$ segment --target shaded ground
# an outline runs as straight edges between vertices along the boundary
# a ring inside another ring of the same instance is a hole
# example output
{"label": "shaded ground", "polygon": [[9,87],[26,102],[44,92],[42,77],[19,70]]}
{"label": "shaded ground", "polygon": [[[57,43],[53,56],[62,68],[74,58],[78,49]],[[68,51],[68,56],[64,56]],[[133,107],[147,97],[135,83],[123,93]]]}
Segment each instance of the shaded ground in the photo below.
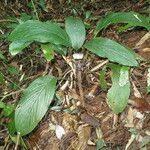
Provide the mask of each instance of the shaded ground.
{"label": "shaded ground", "polygon": [[[111,25],[109,28],[103,31],[102,36],[114,39],[128,46],[148,60],[141,63],[139,68],[133,69],[131,71],[131,82],[132,84],[130,100],[128,105],[122,114],[117,116],[112,113],[106,102],[106,95],[107,93],[100,88],[98,79],[99,71],[107,64],[106,60],[100,58],[88,53],[83,50],[85,56],[83,60],[82,84],[85,106],[83,109],[79,102],[81,98],[77,84],[76,88],[69,88],[74,79],[69,71],[71,70],[67,60],[72,60],[72,57],[61,58],[63,57],[57,54],[56,53],[55,58],[51,63],[47,64],[40,51],[38,51],[38,47],[34,44],[28,49],[26,49],[23,53],[13,57],[8,53],[8,43],[6,39],[2,39],[0,43],[1,50],[3,51],[8,60],[7,63],[0,62],[0,70],[5,76],[8,83],[14,83],[21,87],[25,87],[44,72],[48,73],[50,71],[54,75],[60,79],[57,94],[64,103],[59,112],[49,110],[37,128],[30,134],[24,138],[28,148],[32,150],[95,150],[96,148],[95,144],[98,138],[102,136],[106,144],[105,149],[113,150],[118,149],[123,150],[129,145],[128,150],[139,150],[144,142],[150,138],[150,116],[149,112],[150,108],[150,96],[146,94],[146,81],[147,69],[149,66],[150,53],[142,50],[150,47],[149,40],[148,40],[138,47],[136,45],[139,40],[148,32],[141,28],[136,28],[122,33],[118,33],[117,30],[118,25]],[[143,0],[137,1],[127,0],[123,1],[119,0],[102,0],[81,1],[75,0],[70,2],[62,1],[54,1],[50,0],[46,2],[47,12],[40,9],[38,11],[40,20],[54,20],[61,23],[64,23],[64,18],[70,15],[76,14],[85,20],[85,11],[90,10],[94,16],[99,16],[95,19],[101,19],[107,12],[114,11],[124,11],[133,10],[141,13],[148,9],[148,3]],[[1,18],[2,30],[5,33],[11,29],[5,28],[7,22],[5,19],[9,16],[19,17],[22,11],[30,15],[34,11],[26,5],[30,2],[28,0],[20,2],[14,0],[6,2],[2,1],[1,0],[0,5]],[[4,118],[0,118],[1,122],[0,131],[0,149],[14,149],[15,145],[8,137],[7,129],[5,125],[9,120]],[[19,99],[21,94],[18,88],[16,90],[10,88],[10,86],[4,84],[0,86],[0,93],[2,96],[5,92],[13,94],[5,98],[5,101],[15,105]],[[64,127],[66,134],[60,141],[56,136],[55,132],[53,129],[53,123]],[[18,68],[22,67],[20,74],[16,75],[11,75],[7,70],[7,66],[14,66]],[[84,21],[89,24],[93,28],[95,27],[97,20],[92,19],[88,19]],[[110,72],[108,69],[107,74],[107,80],[108,88],[111,88]],[[137,133],[133,140],[133,134],[128,130],[132,128],[137,128]],[[94,71],[90,71],[96,66],[105,62],[106,63]],[[18,82],[22,74],[25,74],[26,79]],[[138,91],[141,95],[141,98],[136,98]],[[68,85],[64,88],[65,81],[69,81]],[[92,35],[88,34],[88,39],[90,39]],[[96,129],[98,125],[100,127],[98,132]],[[150,145],[147,144],[147,149],[150,149]],[[19,92],[12,93],[17,90]],[[54,106],[55,102],[51,105]]]}

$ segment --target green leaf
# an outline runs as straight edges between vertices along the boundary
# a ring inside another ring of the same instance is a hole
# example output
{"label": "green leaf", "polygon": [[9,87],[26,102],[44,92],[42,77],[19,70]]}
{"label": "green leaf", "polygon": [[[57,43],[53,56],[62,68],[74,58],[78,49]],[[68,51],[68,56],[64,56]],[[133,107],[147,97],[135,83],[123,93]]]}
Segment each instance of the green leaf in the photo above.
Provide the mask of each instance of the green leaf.
{"label": "green leaf", "polygon": [[47,111],[52,100],[55,92],[56,84],[56,80],[53,76],[47,75],[43,77],[41,77],[32,82],[29,86],[25,91],[23,96],[20,101],[16,109],[15,116],[15,125],[17,130],[22,136],[27,134],[31,132],[37,125],[41,120]]}
{"label": "green leaf", "polygon": [[61,54],[62,55],[66,55],[67,53],[67,48],[61,45],[57,45],[53,44],[52,47],[55,51],[57,53]]}
{"label": "green leaf", "polygon": [[3,112],[4,116],[6,117],[10,116],[13,112],[14,110],[14,106],[12,104],[8,104],[4,107]]}
{"label": "green leaf", "polygon": [[105,141],[103,139],[99,139],[96,144],[96,150],[99,150],[106,146]]}
{"label": "green leaf", "polygon": [[43,43],[51,42],[51,43],[63,45],[68,46],[70,45],[69,38],[66,32],[57,25],[55,23],[49,22],[43,22],[35,20],[29,20],[17,26],[15,30],[12,31],[8,38],[9,38],[10,41],[15,42],[13,41],[18,41],[23,40],[21,41],[28,42],[35,41]]}
{"label": "green leaf", "polygon": [[139,26],[144,27],[148,30],[150,30],[150,26],[148,21],[147,21],[145,17],[135,12],[131,12],[133,11],[129,12],[121,12],[113,13],[109,14],[106,18],[99,22],[98,23],[94,32],[95,36],[104,28],[105,28],[109,25],[113,23],[127,23],[131,25],[132,26]]}
{"label": "green leaf", "polygon": [[117,30],[119,33],[124,32],[128,30],[130,30],[134,27],[129,24],[126,25],[120,26],[117,28]]}
{"label": "green leaf", "polygon": [[20,41],[13,41],[9,46],[9,52],[12,54],[10,55],[15,55],[22,51],[22,50],[32,43],[33,42],[18,40]]}
{"label": "green leaf", "polygon": [[54,57],[54,50],[51,45],[52,44],[41,44],[41,47],[45,57],[47,60],[47,61],[51,61]]}
{"label": "green leaf", "polygon": [[135,128],[130,128],[129,131],[130,132],[135,135],[139,134],[138,133],[137,129]]}
{"label": "green leaf", "polygon": [[96,38],[94,39],[93,39],[85,44],[84,47],[86,48],[93,53],[94,53],[99,56],[102,57],[107,58],[111,61],[116,62],[123,65],[130,66],[138,66],[138,64],[136,60],[136,56],[134,52],[128,48],[125,47],[114,41],[107,38]]}
{"label": "green leaf", "polygon": [[130,93],[130,89],[129,74],[128,76],[129,72],[129,67],[125,66],[122,67],[118,65],[113,65],[115,64],[111,65],[112,73],[112,86],[109,90],[107,94],[108,103],[110,107],[113,111],[113,112],[117,114],[122,112],[126,106],[128,102],[128,100]]}
{"label": "green leaf", "polygon": [[13,136],[14,136],[17,131],[16,130],[15,125],[15,121],[13,119],[12,121],[8,123],[7,127],[10,135]]}
{"label": "green leaf", "polygon": [[85,27],[81,19],[80,18],[76,18],[71,16],[67,18],[66,17],[65,25],[66,31],[70,38],[71,42],[73,48],[77,50],[82,47],[83,43],[84,43],[86,34]]}

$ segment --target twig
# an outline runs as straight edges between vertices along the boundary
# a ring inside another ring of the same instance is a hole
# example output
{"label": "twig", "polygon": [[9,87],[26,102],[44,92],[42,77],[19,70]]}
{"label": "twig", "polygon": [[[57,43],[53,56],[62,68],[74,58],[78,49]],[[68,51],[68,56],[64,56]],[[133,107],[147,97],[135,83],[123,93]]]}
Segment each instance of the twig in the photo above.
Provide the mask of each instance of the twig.
{"label": "twig", "polygon": [[23,90],[22,88],[12,81],[2,73],[0,74],[7,80],[13,84],[20,89]]}
{"label": "twig", "polygon": [[12,22],[16,23],[16,21],[12,20],[2,19],[1,21],[0,19],[0,23],[3,22]]}
{"label": "twig", "polygon": [[21,92],[25,90],[24,89],[20,89],[22,90],[15,91],[5,95],[0,95],[0,97],[3,97],[1,100],[5,99],[7,97]]}
{"label": "twig", "polygon": [[110,61],[106,60],[102,62],[96,66],[92,69],[91,68],[90,72],[93,72],[97,70],[109,62]]}
{"label": "twig", "polygon": [[136,45],[135,48],[140,48],[143,43],[150,38],[150,32],[149,32],[145,34]]}

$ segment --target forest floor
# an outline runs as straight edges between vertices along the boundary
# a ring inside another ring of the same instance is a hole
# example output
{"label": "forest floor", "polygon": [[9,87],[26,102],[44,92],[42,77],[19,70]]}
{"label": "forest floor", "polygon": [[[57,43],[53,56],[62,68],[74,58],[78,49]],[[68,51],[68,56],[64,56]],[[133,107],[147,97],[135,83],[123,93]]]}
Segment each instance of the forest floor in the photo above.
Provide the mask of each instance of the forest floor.
{"label": "forest floor", "polygon": [[[99,71],[107,65],[108,61],[92,54],[87,54],[87,57],[83,61],[85,67],[82,72],[82,85],[85,102],[84,108],[79,106],[78,103],[80,96],[78,93],[78,89],[71,89],[63,87],[67,80],[69,81],[71,75],[69,71],[70,67],[63,58],[59,54],[55,54],[55,59],[48,64],[40,51],[39,52],[39,47],[33,44],[20,54],[13,56],[9,53],[9,43],[7,39],[8,33],[12,30],[10,26],[14,22],[7,21],[9,17],[14,18],[20,18],[21,14],[25,13],[31,16],[35,14],[33,9],[30,5],[29,0],[20,1],[14,0],[10,0],[6,1],[2,0],[0,3],[0,29],[2,34],[0,44],[0,48],[7,61],[1,60],[0,58],[0,72],[4,77],[5,83],[0,79],[0,97],[5,103],[15,107],[17,104],[22,94],[19,87],[25,88],[36,78],[43,75],[43,73],[51,71],[53,75],[59,78],[65,78],[65,81],[60,80],[62,83],[58,82],[59,86],[57,93],[58,95],[64,102],[60,110],[49,110],[37,127],[29,134],[22,138],[29,150],[96,150],[96,141],[101,136],[103,140],[102,145],[102,150],[143,150],[150,150],[150,95],[146,93],[147,81],[147,70],[149,67],[150,51],[144,51],[145,48],[150,49],[150,42],[147,38],[138,48],[137,44],[147,32],[144,28],[135,28],[121,32],[117,32],[118,24],[112,25],[110,26],[102,32],[102,36],[112,39],[124,44],[146,59],[147,61],[141,62],[140,67],[133,69],[131,75],[131,91],[130,100],[124,111],[120,115],[115,115],[107,104],[106,96],[108,90],[111,86],[111,73],[108,69],[106,76],[108,89],[105,91],[102,90],[99,84]],[[40,20],[44,21],[49,20],[54,20],[62,24],[67,16],[75,15],[81,17],[89,26],[91,31],[95,28],[97,21],[105,16],[107,12],[128,11],[134,11],[146,15],[150,11],[149,3],[144,0],[88,0],[74,0],[70,1],[60,0],[48,0],[43,7],[36,5],[37,10]],[[2,111],[0,109],[0,149],[10,150],[16,148],[16,142],[11,139],[7,127],[9,121],[9,117],[5,117],[1,115]],[[58,139],[52,126],[52,123],[56,124],[64,128],[66,133],[62,139]],[[87,10],[92,14],[91,19],[86,19]],[[26,76],[22,81],[21,76]],[[101,64],[101,66],[97,68],[94,67]],[[20,145],[17,149],[23,149]],[[90,34],[86,36],[90,39]],[[94,126],[99,126],[99,131],[98,129]],[[8,95],[6,97],[2,95]],[[50,105],[56,105],[54,103]]]}

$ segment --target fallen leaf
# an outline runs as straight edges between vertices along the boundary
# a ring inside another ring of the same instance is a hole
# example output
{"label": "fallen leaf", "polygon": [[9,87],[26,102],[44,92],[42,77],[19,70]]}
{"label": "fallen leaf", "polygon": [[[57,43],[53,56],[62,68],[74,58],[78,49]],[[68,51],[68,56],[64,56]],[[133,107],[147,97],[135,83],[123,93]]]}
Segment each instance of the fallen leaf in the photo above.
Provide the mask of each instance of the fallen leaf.
{"label": "fallen leaf", "polygon": [[84,113],[82,114],[81,115],[81,120],[86,123],[94,127],[96,127],[100,126],[100,124],[98,120],[94,117],[88,114]]}
{"label": "fallen leaf", "polygon": [[134,97],[133,99],[132,97],[132,101],[131,99],[129,103],[135,107],[140,111],[142,112],[149,111],[150,111],[150,105],[147,101],[146,98],[140,98]]}

